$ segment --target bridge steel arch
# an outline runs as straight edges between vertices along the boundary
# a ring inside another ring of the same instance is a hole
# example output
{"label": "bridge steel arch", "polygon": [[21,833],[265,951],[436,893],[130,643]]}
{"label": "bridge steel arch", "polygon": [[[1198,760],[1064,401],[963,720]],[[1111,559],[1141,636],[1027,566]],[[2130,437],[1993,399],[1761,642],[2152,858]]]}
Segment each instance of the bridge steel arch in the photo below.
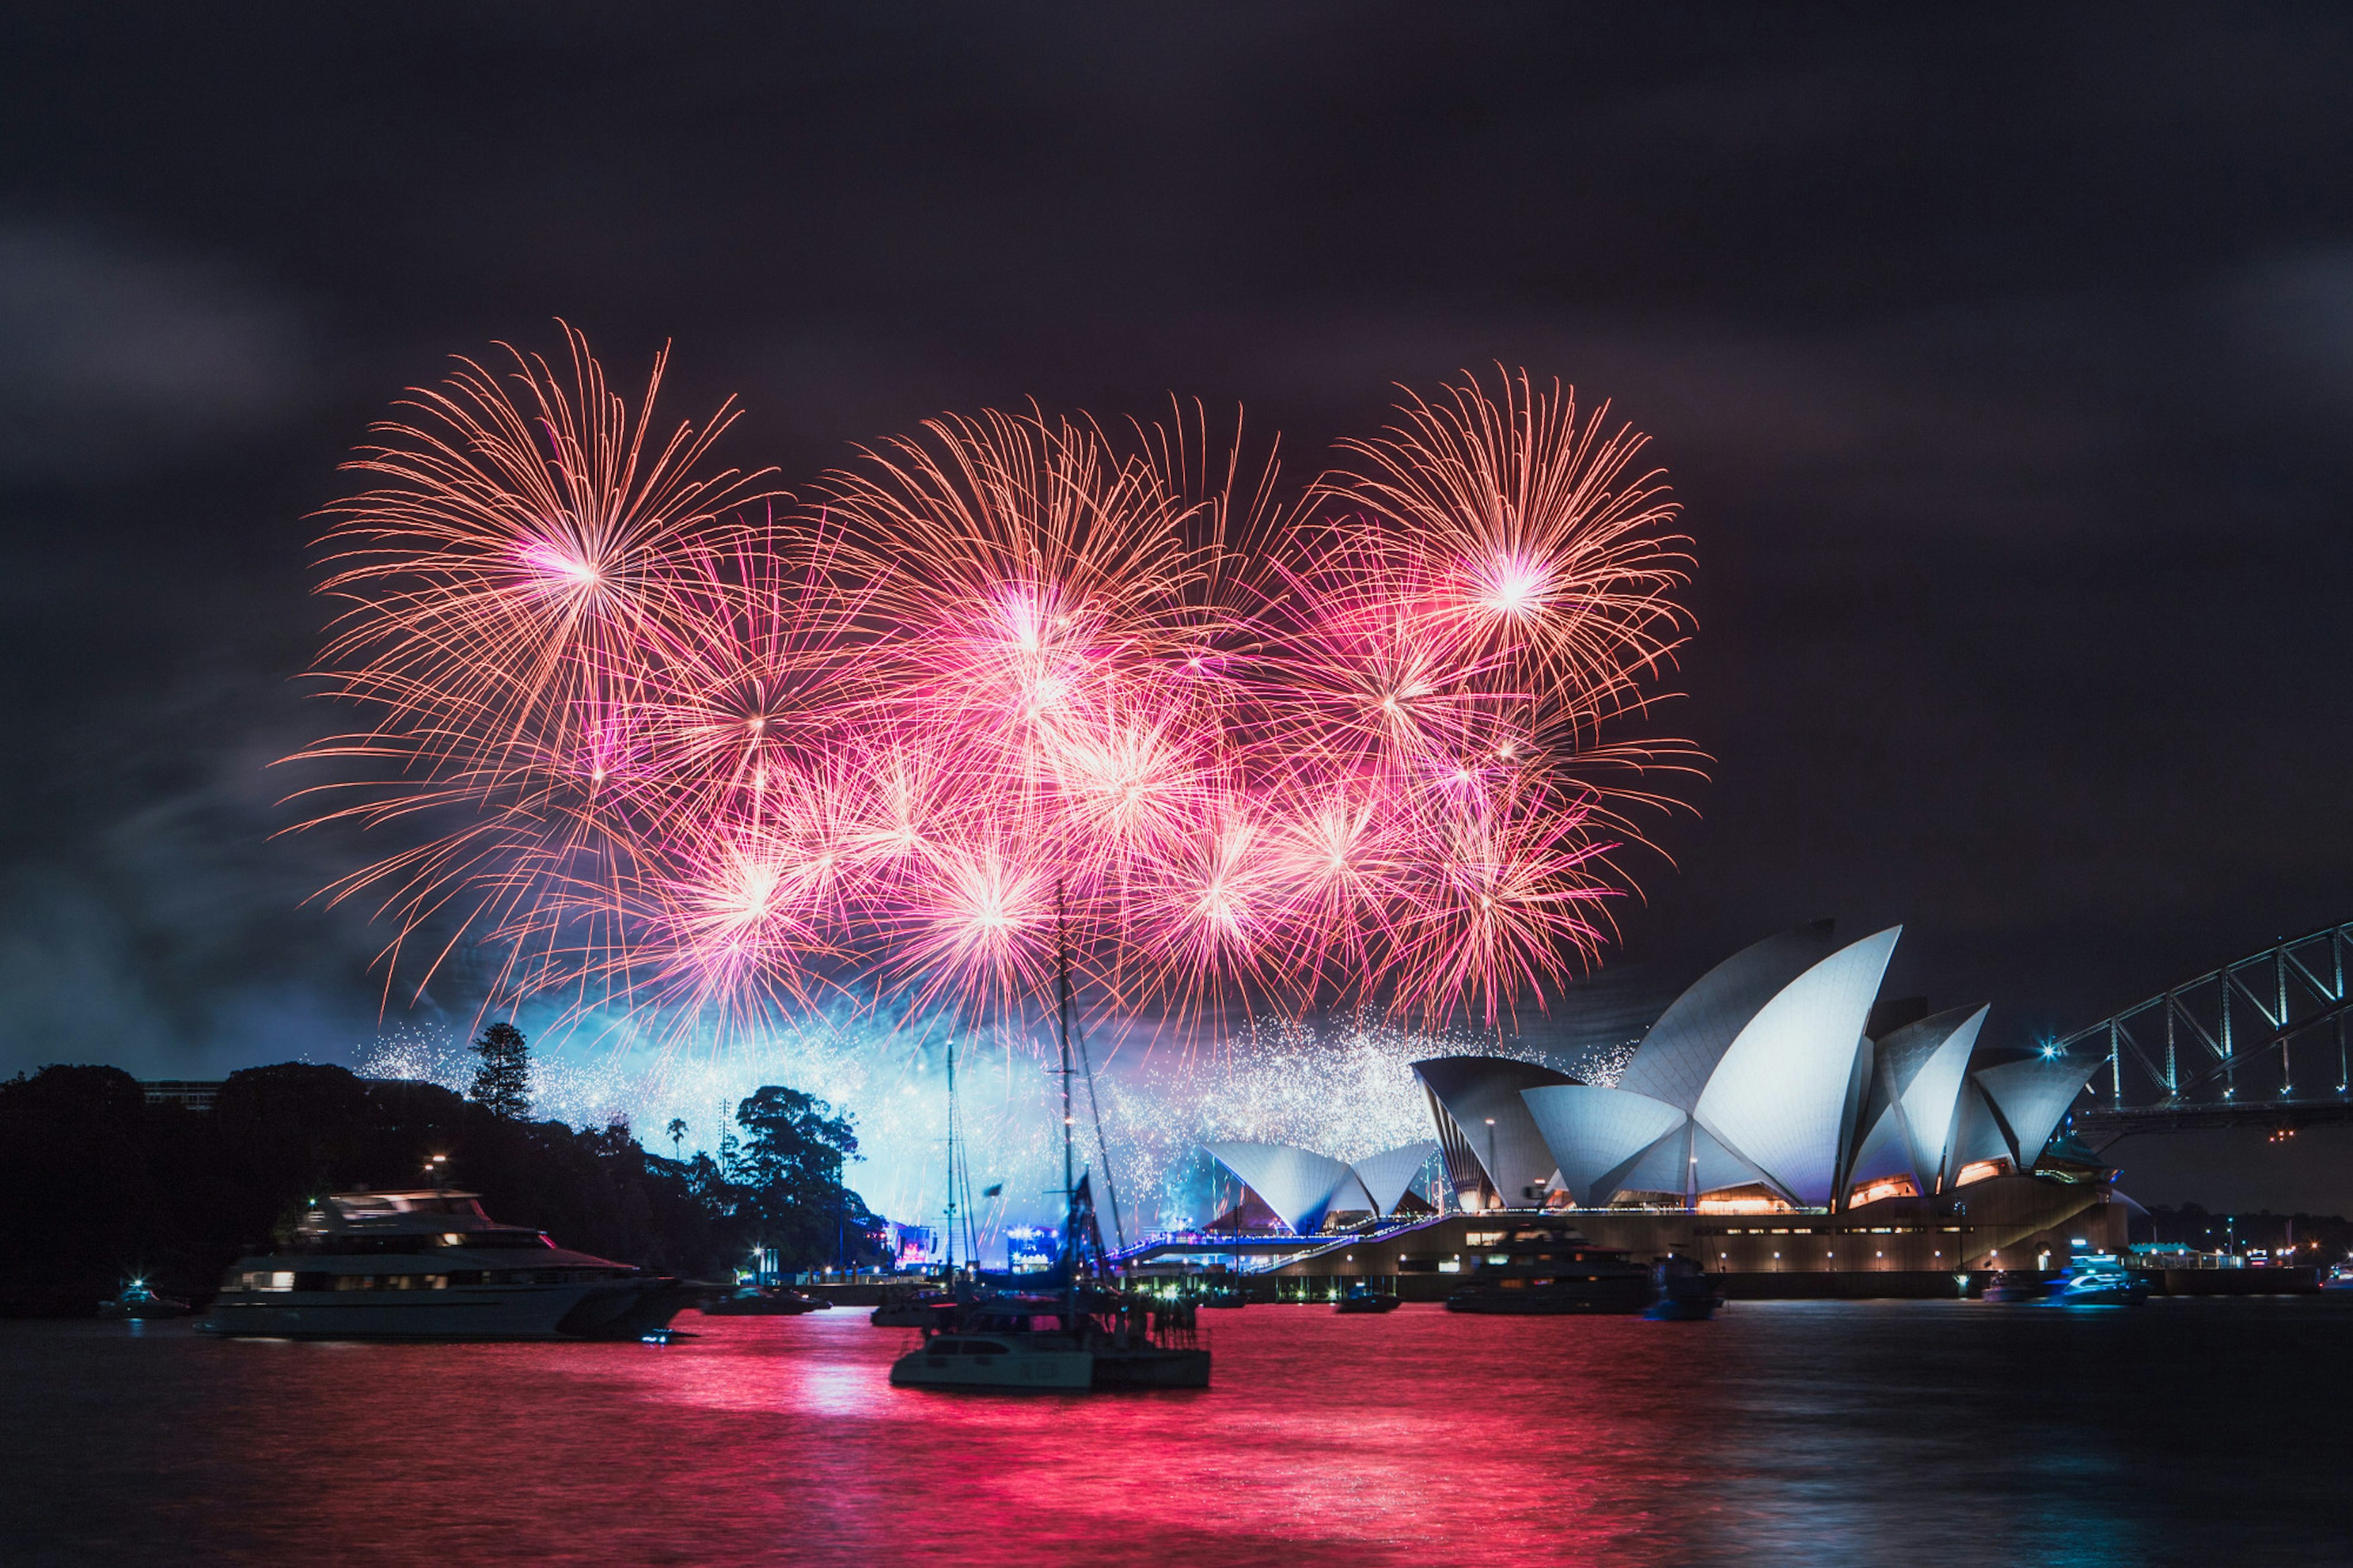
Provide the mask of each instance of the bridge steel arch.
{"label": "bridge steel arch", "polygon": [[2348,969],[2353,969],[2353,921],[2297,936],[2173,987],[2045,1047],[2055,1054],[2089,1048],[2105,1056],[2105,1065],[2087,1087],[2073,1122],[2079,1136],[2097,1145],[2128,1132],[2255,1123],[2289,1127],[2309,1122],[2353,1119],[2353,1000],[2348,994]]}

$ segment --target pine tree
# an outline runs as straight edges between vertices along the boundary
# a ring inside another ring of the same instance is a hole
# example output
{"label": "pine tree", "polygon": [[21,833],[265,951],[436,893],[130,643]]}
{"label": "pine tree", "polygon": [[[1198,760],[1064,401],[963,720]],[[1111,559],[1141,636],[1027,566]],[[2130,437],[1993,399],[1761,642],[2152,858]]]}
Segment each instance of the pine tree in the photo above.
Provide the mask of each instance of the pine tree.
{"label": "pine tree", "polygon": [[493,1023],[471,1047],[480,1058],[467,1098],[501,1116],[515,1119],[525,1118],[531,1108],[530,1095],[531,1055],[525,1036],[511,1023]]}

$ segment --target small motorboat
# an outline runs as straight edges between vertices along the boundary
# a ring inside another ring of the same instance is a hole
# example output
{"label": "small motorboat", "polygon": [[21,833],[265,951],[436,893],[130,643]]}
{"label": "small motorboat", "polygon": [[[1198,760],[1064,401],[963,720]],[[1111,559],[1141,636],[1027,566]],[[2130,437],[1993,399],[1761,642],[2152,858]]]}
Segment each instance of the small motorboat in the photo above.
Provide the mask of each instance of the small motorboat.
{"label": "small motorboat", "polygon": [[2321,1290],[2353,1290],[2353,1264],[2338,1264],[2320,1279],[2318,1287]]}
{"label": "small motorboat", "polygon": [[832,1302],[799,1291],[745,1285],[720,1297],[703,1301],[700,1309],[706,1316],[776,1316],[797,1315],[830,1309]]}
{"label": "small motorboat", "polygon": [[1723,1280],[1706,1274],[1698,1262],[1677,1254],[1655,1261],[1651,1271],[1653,1300],[1642,1315],[1650,1321],[1707,1321],[1725,1300]]}
{"label": "small motorboat", "polygon": [[142,1279],[132,1279],[115,1298],[101,1300],[97,1306],[100,1319],[138,1321],[169,1319],[189,1315],[194,1310],[189,1303],[157,1294]]}
{"label": "small motorboat", "polygon": [[888,1295],[870,1314],[870,1322],[877,1327],[937,1330],[954,1326],[963,1311],[981,1299],[980,1293],[967,1285],[953,1290],[926,1289],[909,1294]]}
{"label": "small motorboat", "polygon": [[2075,1258],[2050,1285],[2046,1300],[2049,1305],[2069,1307],[2102,1307],[2138,1305],[2149,1294],[2147,1281],[2126,1270],[2113,1255],[2087,1255]]}
{"label": "small motorboat", "polygon": [[2042,1301],[2049,1293],[2049,1285],[2038,1272],[2028,1270],[2001,1270],[1989,1275],[1980,1298],[1987,1302],[2012,1304]]}
{"label": "small motorboat", "polygon": [[1335,1301],[1335,1310],[1342,1314],[1379,1314],[1395,1310],[1400,1304],[1400,1300],[1396,1294],[1367,1284],[1350,1284]]}

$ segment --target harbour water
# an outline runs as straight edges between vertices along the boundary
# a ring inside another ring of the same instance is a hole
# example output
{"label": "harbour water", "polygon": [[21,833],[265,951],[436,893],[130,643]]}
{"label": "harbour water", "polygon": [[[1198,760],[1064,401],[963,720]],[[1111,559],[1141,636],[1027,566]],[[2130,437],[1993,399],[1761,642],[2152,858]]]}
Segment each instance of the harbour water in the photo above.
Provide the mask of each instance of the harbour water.
{"label": "harbour water", "polygon": [[847,1309],[793,1319],[681,1319],[692,1335],[665,1347],[628,1344],[384,1345],[206,1342],[181,1324],[0,1323],[0,1561],[22,1565],[142,1561],[267,1564],[569,1563],[1348,1564],[2321,1564],[2353,1561],[2342,1505],[2353,1369],[2353,1300],[2158,1300],[2138,1309],[2084,1312],[1966,1302],[1740,1302],[1712,1323],[1452,1317],[1418,1305],[1378,1318],[1271,1306],[1203,1314],[1218,1360],[1209,1392],[1082,1396],[964,1396],[888,1387],[886,1365],[909,1339]]}

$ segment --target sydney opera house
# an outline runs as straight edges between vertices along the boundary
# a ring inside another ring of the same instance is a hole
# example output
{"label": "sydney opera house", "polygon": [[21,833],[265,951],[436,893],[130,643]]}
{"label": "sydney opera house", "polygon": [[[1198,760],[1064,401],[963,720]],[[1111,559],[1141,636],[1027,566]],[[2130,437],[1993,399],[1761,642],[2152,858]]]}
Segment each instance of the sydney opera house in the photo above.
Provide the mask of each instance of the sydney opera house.
{"label": "sydney opera house", "polygon": [[1900,927],[1841,944],[1825,921],[1772,936],[1724,961],[1680,995],[1647,1031],[1614,1083],[1588,1082],[1540,1064],[1499,1057],[1451,1056],[1414,1064],[1431,1116],[1433,1138],[1348,1164],[1301,1148],[1230,1142],[1205,1146],[1250,1198],[1225,1224],[1251,1229],[1247,1250],[1276,1277],[1413,1276],[1455,1274],[1504,1210],[1568,1209],[1589,1240],[1651,1255],[1677,1250],[1734,1276],[1760,1276],[1757,1293],[1951,1292],[1956,1271],[2055,1266],[2074,1250],[2121,1246],[2126,1205],[2094,1158],[2061,1133],[2065,1114],[2100,1060],[1985,1043],[1985,1005],[1939,1011],[1879,995]]}

